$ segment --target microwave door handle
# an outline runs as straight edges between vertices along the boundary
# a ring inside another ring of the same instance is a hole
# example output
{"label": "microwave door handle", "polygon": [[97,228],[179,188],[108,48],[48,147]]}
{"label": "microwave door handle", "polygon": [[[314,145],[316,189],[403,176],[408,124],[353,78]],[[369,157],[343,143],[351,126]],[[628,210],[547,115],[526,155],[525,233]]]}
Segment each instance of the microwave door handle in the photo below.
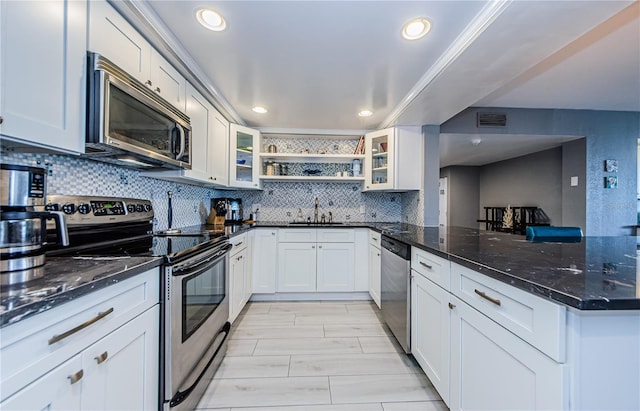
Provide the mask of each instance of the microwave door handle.
{"label": "microwave door handle", "polygon": [[180,134],[180,150],[178,154],[176,156],[176,160],[180,160],[184,156],[186,148],[186,138],[184,129],[180,124],[176,123],[176,127],[178,130]]}

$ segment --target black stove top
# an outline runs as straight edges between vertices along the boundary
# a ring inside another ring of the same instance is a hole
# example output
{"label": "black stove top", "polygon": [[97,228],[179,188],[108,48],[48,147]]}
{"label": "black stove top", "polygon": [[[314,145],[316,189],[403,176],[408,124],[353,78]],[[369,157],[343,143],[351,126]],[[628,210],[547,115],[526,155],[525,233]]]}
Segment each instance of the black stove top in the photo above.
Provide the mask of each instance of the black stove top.
{"label": "black stove top", "polygon": [[177,232],[153,232],[153,209],[149,200],[106,197],[52,195],[47,197],[47,210],[63,210],[68,228],[70,245],[66,247],[53,247],[47,250],[47,256],[66,256],[91,258],[104,257],[133,257],[162,256],[169,262],[180,260],[214,247],[228,239],[224,231],[204,229],[200,225],[180,228]]}
{"label": "black stove top", "polygon": [[49,251],[46,255],[55,256],[87,257],[87,258],[127,256],[134,257],[157,256],[164,257],[169,263],[180,260],[217,246],[229,238],[225,234],[206,231],[197,231],[193,229],[175,235],[157,234],[159,235],[150,234],[128,237],[93,243],[74,243],[71,235],[71,246]]}

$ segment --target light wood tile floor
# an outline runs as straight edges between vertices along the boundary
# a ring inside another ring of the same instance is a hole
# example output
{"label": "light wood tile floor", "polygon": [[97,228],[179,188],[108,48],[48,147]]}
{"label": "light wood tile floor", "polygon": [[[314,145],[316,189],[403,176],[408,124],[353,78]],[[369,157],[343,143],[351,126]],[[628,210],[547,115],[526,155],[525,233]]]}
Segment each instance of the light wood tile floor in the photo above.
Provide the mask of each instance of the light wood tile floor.
{"label": "light wood tile floor", "polygon": [[431,384],[413,358],[405,355],[380,318],[379,310],[373,302],[359,301],[355,302],[253,302],[248,304],[233,325],[228,346],[228,353],[198,406],[197,410],[240,411],[448,411]]}

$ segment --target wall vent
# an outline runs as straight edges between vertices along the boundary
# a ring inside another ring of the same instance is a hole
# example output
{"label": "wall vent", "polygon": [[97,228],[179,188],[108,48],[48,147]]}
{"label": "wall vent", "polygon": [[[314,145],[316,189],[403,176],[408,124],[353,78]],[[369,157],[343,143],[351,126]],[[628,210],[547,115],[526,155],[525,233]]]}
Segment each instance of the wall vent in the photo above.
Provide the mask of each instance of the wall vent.
{"label": "wall vent", "polygon": [[506,127],[507,123],[506,114],[502,113],[477,113],[477,127]]}

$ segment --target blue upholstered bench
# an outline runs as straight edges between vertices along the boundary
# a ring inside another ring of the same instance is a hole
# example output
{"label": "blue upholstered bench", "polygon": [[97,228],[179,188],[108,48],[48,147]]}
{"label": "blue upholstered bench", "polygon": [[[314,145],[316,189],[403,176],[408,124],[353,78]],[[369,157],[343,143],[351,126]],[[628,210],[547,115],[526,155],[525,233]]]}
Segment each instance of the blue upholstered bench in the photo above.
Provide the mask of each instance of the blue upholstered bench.
{"label": "blue upholstered bench", "polygon": [[582,229],[579,227],[569,227],[547,226],[526,226],[526,236],[527,240],[541,242],[580,242],[583,235]]}

